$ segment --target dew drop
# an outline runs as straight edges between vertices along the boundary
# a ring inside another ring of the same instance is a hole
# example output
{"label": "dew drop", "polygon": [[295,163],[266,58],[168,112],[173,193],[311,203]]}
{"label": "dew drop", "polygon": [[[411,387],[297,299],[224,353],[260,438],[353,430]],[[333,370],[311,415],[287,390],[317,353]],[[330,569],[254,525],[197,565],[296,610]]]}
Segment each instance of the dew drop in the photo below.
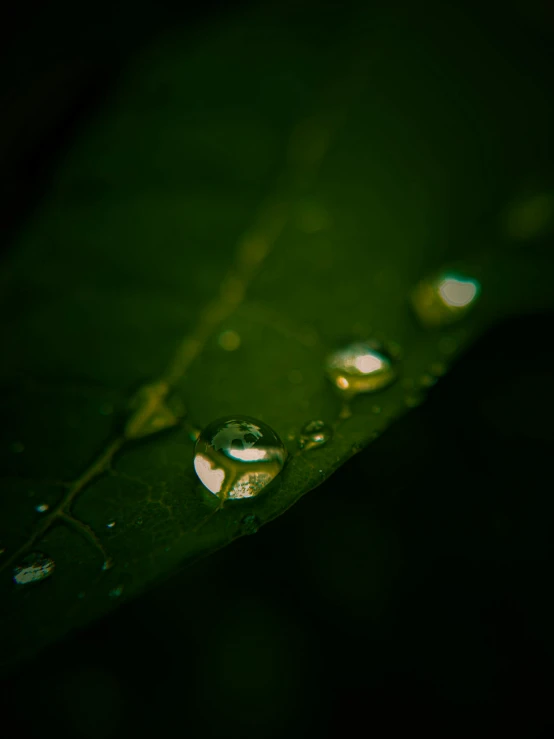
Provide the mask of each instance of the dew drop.
{"label": "dew drop", "polygon": [[279,436],[266,424],[256,419],[245,416],[233,416],[214,421],[203,430],[195,446],[194,466],[199,479],[208,490],[222,500],[248,498],[254,497],[276,477],[283,468],[286,457],[286,450]]}
{"label": "dew drop", "polygon": [[114,598],[120,597],[122,594],[124,589],[123,585],[118,585],[110,590],[109,593],[109,597]]}
{"label": "dew drop", "polygon": [[251,535],[256,534],[260,527],[261,523],[258,517],[254,515],[246,515],[241,521],[241,532],[246,535]]}
{"label": "dew drop", "polygon": [[218,338],[218,343],[221,348],[228,352],[234,351],[240,347],[241,341],[240,335],[236,331],[232,330],[226,330],[221,333]]}
{"label": "dew drop", "polygon": [[438,379],[434,376],[430,374],[425,374],[421,376],[420,381],[420,385],[423,387],[427,388],[431,387],[436,384],[437,380]]}
{"label": "dew drop", "polygon": [[48,511],[49,509],[49,505],[45,503],[43,503],[35,506],[35,510],[39,513],[44,513]]}
{"label": "dew drop", "polygon": [[415,392],[410,393],[406,394],[405,399],[405,405],[409,408],[414,408],[422,404],[424,400],[424,396],[423,393]]}
{"label": "dew drop", "polygon": [[474,278],[458,272],[448,271],[425,279],[418,283],[412,293],[411,300],[416,314],[423,325],[427,327],[440,327],[448,325],[463,318],[476,302],[481,290],[480,283]]}
{"label": "dew drop", "polygon": [[315,420],[307,423],[302,429],[298,442],[300,449],[307,451],[320,447],[326,444],[332,437],[333,432],[330,426],[321,420]]}
{"label": "dew drop", "polygon": [[116,526],[116,521],[114,520],[111,521],[106,524],[106,526],[107,528],[112,529]]}
{"label": "dew drop", "polygon": [[20,564],[13,568],[13,581],[18,585],[25,585],[41,581],[53,574],[55,567],[55,563],[52,559],[41,553],[35,552],[25,557]]}
{"label": "dew drop", "polygon": [[113,567],[114,563],[114,561],[110,559],[104,561],[102,567],[102,571],[107,571]]}
{"label": "dew drop", "polygon": [[357,394],[382,390],[393,382],[397,375],[394,361],[390,353],[381,344],[371,342],[357,342],[347,346],[333,353],[327,357],[325,368],[328,377],[338,390],[347,397],[352,397]]}

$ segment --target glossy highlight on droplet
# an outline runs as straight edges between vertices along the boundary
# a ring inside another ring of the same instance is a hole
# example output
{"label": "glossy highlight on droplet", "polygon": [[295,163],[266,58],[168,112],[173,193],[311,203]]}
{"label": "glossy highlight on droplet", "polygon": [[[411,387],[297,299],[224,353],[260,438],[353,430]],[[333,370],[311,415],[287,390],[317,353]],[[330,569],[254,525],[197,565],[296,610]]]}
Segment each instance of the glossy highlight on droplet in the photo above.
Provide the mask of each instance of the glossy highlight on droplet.
{"label": "glossy highlight on droplet", "polygon": [[55,567],[55,562],[50,557],[38,552],[33,552],[23,559],[21,563],[13,568],[13,581],[18,585],[26,585],[42,581],[53,574]]}
{"label": "glossy highlight on droplet", "polygon": [[279,474],[285,463],[286,451],[282,441],[273,429],[261,421],[247,416],[233,416],[214,421],[202,431],[196,443],[194,459],[195,470],[202,484],[214,495],[223,500],[255,497]]}
{"label": "glossy highlight on droplet", "polygon": [[307,451],[321,447],[327,443],[332,438],[333,432],[331,427],[322,420],[315,420],[309,422],[302,428],[298,443],[300,449]]}
{"label": "glossy highlight on droplet", "polygon": [[481,289],[479,281],[472,277],[455,271],[447,271],[423,280],[417,284],[411,295],[411,302],[417,316],[423,325],[430,328],[446,326],[463,318],[474,305],[480,295]]}
{"label": "glossy highlight on droplet", "polygon": [[344,396],[351,397],[360,393],[375,392],[383,389],[390,385],[397,378],[396,362],[389,351],[382,344],[373,341],[353,343],[335,352],[328,356],[325,365],[325,370],[328,377],[335,386]]}

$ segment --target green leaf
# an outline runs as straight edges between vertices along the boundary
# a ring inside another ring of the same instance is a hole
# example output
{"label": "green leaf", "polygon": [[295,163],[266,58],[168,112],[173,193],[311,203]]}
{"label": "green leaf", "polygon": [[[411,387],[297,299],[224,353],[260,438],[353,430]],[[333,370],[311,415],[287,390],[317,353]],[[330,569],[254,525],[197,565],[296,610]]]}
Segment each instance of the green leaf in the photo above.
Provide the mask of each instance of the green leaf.
{"label": "green leaf", "polygon": [[[487,43],[471,24],[443,7],[428,15],[347,8],[342,25],[313,9],[251,11],[191,42],[178,30],[131,61],[113,96],[79,138],[55,174],[49,195],[18,238],[3,279],[3,406],[2,448],[3,492],[0,511],[2,660],[8,665],[105,612],[181,566],[254,531],[289,508],[415,404],[465,347],[497,318],[511,312],[540,310],[551,303],[550,274],[544,243],[549,238],[551,198],[542,180],[522,189],[523,177],[544,167],[542,152],[553,122],[538,72],[533,87],[506,53]],[[289,448],[289,463],[258,499],[226,503],[220,510],[195,476],[192,460],[196,432],[215,418],[236,413],[260,418],[278,432]],[[400,353],[400,379],[385,390],[355,397],[348,409],[323,372],[327,355],[347,343],[370,337],[394,344]],[[461,269],[481,282],[482,296],[474,310],[457,323],[427,329],[416,317],[409,298],[419,281],[447,266]],[[23,586],[12,583],[12,569],[33,551],[53,559],[56,571],[43,581]],[[332,440],[319,449],[299,449],[298,434],[305,423],[320,418],[334,429]],[[444,33],[455,22],[460,40],[445,46]]]}

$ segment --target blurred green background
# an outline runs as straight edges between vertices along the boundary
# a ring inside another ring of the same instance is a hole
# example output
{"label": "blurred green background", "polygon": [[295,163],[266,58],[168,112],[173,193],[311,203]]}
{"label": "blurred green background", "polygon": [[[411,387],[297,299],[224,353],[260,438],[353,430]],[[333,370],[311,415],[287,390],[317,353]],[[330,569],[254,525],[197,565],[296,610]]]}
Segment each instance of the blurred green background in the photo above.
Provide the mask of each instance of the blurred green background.
{"label": "blurred green background", "polygon": [[[489,736],[508,731],[529,737],[548,737],[554,727],[551,712],[554,671],[553,604],[551,594],[554,512],[551,476],[554,358],[551,315],[521,317],[504,322],[475,345],[454,370],[431,390],[429,399],[277,521],[180,574],[92,626],[58,643],[8,675],[2,682],[2,736],[35,737],[207,736],[274,737],[389,735],[399,730],[446,736]],[[3,31],[3,197],[6,250],[48,187],[50,174],[78,131],[103,103],[127,58],[144,44],[176,25],[187,27],[198,44],[214,22],[221,23],[250,4],[227,6],[214,2],[192,9],[161,3],[98,3],[80,8],[59,2],[15,7]],[[546,2],[510,3],[503,8],[460,2],[453,11],[471,19],[485,39],[526,73],[548,79],[552,66],[552,10]],[[551,158],[537,156],[532,174],[538,182],[551,182]],[[307,11],[343,14],[341,6],[306,4]],[[444,43],[462,43],[454,23]],[[435,6],[429,3],[420,10],[431,15]]]}

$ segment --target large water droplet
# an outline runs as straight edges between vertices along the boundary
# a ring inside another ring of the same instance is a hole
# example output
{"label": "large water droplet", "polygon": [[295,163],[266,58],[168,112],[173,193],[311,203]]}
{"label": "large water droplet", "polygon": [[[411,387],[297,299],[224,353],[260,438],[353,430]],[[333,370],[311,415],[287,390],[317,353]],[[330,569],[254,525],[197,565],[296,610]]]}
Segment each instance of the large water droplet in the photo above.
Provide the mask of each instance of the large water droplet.
{"label": "large water droplet", "polygon": [[269,426],[258,420],[247,416],[233,416],[214,421],[203,430],[197,441],[195,449],[194,466],[199,479],[208,490],[222,500],[254,497],[277,476],[283,467],[286,457],[286,450],[280,438]]}
{"label": "large water droplet", "polygon": [[359,393],[374,392],[384,389],[394,381],[397,375],[394,361],[390,353],[380,343],[368,341],[370,342],[357,342],[335,352],[327,358],[325,367],[327,375],[333,384],[346,396],[353,396]]}
{"label": "large water droplet", "polygon": [[458,272],[444,272],[421,281],[415,288],[411,297],[413,307],[420,321],[427,327],[439,327],[448,325],[463,318],[473,306],[478,298],[481,290],[480,284],[476,279]]}
{"label": "large water droplet", "polygon": [[320,447],[327,443],[332,437],[332,428],[322,420],[315,420],[307,423],[302,429],[298,442],[300,449],[306,450],[306,451]]}
{"label": "large water droplet", "polygon": [[55,567],[55,563],[52,559],[41,553],[35,552],[25,557],[20,564],[13,568],[13,581],[18,585],[24,585],[41,581],[53,574]]}

